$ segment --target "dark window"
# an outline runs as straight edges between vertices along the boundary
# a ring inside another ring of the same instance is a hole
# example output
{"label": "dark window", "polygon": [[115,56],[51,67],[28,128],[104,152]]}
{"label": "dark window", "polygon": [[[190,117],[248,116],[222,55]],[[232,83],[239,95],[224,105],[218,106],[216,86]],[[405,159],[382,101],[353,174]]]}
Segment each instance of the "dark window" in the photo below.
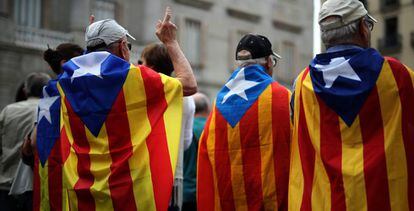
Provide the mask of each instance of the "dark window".
{"label": "dark window", "polygon": [[0,15],[8,16],[9,14],[9,9],[10,9],[9,7],[10,3],[9,5],[9,0],[0,0]]}
{"label": "dark window", "polygon": [[395,5],[399,3],[399,0],[383,0],[385,5],[386,6]]}
{"label": "dark window", "polygon": [[393,17],[393,18],[386,19],[385,26],[385,46],[394,46],[397,44],[398,40],[398,19],[397,17]]}
{"label": "dark window", "polygon": [[385,54],[393,54],[398,53],[401,51],[402,45],[402,37],[398,32],[398,19],[397,17],[393,17],[391,18],[385,19],[385,25],[384,34],[383,38],[378,40],[379,48],[380,51]]}
{"label": "dark window", "polygon": [[414,32],[411,32],[411,45],[414,49]]}
{"label": "dark window", "polygon": [[400,0],[381,0],[381,11],[383,12],[392,11],[398,9],[400,5]]}
{"label": "dark window", "polygon": [[14,18],[17,25],[30,27],[35,28],[40,28],[41,24],[42,6],[42,0],[15,0],[14,3]]}

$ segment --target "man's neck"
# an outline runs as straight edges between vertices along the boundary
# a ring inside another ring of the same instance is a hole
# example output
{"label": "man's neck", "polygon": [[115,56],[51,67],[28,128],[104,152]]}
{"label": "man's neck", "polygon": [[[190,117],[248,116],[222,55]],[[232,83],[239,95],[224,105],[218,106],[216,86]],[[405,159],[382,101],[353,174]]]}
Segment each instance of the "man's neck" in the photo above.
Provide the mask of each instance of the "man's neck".
{"label": "man's neck", "polygon": [[328,48],[327,51],[327,53],[335,52],[340,51],[352,49],[363,49],[362,47],[355,44],[339,44],[341,45],[336,45]]}

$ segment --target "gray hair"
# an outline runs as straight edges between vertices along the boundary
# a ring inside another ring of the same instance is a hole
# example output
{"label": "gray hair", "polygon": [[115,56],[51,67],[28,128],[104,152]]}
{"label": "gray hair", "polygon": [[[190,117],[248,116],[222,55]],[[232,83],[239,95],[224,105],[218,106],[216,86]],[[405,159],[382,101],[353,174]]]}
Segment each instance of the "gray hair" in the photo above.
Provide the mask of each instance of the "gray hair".
{"label": "gray hair", "polygon": [[[359,19],[358,20],[344,26],[338,28],[327,30],[322,30],[321,33],[321,39],[325,46],[332,46],[337,44],[346,43],[352,43],[355,37],[355,34],[358,33]],[[321,29],[322,29],[326,26],[331,24],[335,22],[341,21],[341,17],[331,16],[321,21],[320,24]]]}
{"label": "gray hair", "polygon": [[236,65],[240,67],[245,67],[249,65],[258,64],[264,66],[267,64],[267,58],[269,57],[262,57],[260,58],[252,59],[240,60],[236,60]]}
{"label": "gray hair", "polygon": [[45,73],[37,72],[33,72],[35,73],[30,73],[26,78],[24,84],[24,92],[25,90],[27,96],[30,97],[40,97],[42,92],[43,88],[51,78],[50,77],[50,76]]}
{"label": "gray hair", "polygon": [[210,113],[210,101],[208,97],[205,94],[198,92],[197,93],[193,95],[193,97],[195,105],[195,114],[199,114],[206,113],[206,114]]}
{"label": "gray hair", "polygon": [[267,62],[268,56],[264,57],[252,59],[252,56],[250,52],[246,50],[242,50],[239,52],[237,52],[236,57],[236,62],[235,62],[238,67],[245,67],[249,65],[258,64],[264,66],[268,63]]}

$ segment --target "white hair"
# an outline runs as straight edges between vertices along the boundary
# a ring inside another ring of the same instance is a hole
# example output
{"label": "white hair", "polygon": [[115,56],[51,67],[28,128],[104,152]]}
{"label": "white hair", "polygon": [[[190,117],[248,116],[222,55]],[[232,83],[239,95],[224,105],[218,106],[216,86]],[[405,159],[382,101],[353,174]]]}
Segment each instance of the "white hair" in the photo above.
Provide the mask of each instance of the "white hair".
{"label": "white hair", "polygon": [[262,57],[260,58],[252,59],[240,60],[236,60],[236,65],[240,67],[243,67],[254,64],[258,64],[264,66],[267,64],[267,58],[269,57]]}
{"label": "white hair", "polygon": [[[354,40],[356,32],[357,33],[358,33],[359,21],[359,20],[338,28],[327,30],[322,30],[321,33],[321,39],[325,46],[331,46],[337,44],[351,42]],[[333,16],[321,21],[320,23],[321,29],[330,24],[336,22],[341,21],[341,19],[342,18]]]}

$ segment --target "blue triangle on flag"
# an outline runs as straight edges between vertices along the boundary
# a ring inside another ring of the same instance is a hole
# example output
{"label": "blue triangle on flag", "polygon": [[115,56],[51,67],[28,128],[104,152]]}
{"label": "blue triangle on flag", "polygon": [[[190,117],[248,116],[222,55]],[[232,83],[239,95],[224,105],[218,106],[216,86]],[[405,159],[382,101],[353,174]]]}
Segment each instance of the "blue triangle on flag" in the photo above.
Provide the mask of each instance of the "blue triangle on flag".
{"label": "blue triangle on flag", "polygon": [[44,166],[56,142],[59,141],[60,133],[60,107],[61,103],[59,94],[56,85],[58,80],[51,80],[48,84],[44,89],[42,98],[39,103],[37,126],[37,131],[36,146],[40,162],[42,166]]}
{"label": "blue triangle on flag", "polygon": [[[350,127],[359,113],[366,100],[374,87],[383,65],[384,59],[375,49],[370,48],[368,49],[354,49],[341,51],[337,52],[320,54],[316,56],[309,66],[311,79],[315,93],[319,96],[326,105],[336,112],[349,127]],[[318,65],[328,65],[332,59],[342,57],[346,59],[352,69],[357,75],[360,80],[354,80],[340,76],[336,78],[331,87],[327,88],[324,79],[323,72],[317,68],[314,67]]]}
{"label": "blue triangle on flag", "polygon": [[[235,70],[226,84],[219,92],[216,99],[216,106],[217,108],[229,124],[234,128],[242,118],[247,111],[256,101],[260,95],[267,87],[273,80],[265,71],[264,67],[260,65],[251,65],[243,68],[239,68]],[[234,92],[235,89],[237,93],[239,89],[244,90],[238,94]],[[228,87],[234,87],[233,91]]]}
{"label": "blue triangle on flag", "polygon": [[[63,65],[64,72],[59,81],[67,99],[73,110],[78,116],[94,136],[97,137],[110,111],[122,88],[131,65],[126,61],[107,52],[94,52],[79,57],[75,57]],[[84,73],[80,74],[81,70]]]}

